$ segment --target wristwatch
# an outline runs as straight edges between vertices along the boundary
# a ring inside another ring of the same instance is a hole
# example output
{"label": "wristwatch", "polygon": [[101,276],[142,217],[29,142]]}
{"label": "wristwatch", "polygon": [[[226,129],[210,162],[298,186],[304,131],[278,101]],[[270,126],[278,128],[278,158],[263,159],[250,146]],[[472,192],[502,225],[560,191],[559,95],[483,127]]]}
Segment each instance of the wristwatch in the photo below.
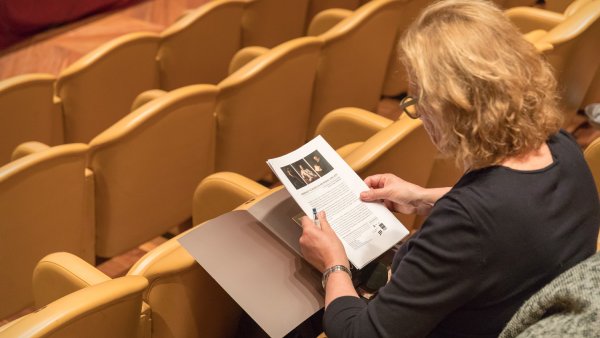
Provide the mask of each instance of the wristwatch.
{"label": "wristwatch", "polygon": [[326,288],[326,284],[330,274],[337,271],[343,271],[347,273],[352,280],[352,274],[351,272],[346,266],[342,265],[335,265],[323,271],[322,282],[322,286],[324,290]]}

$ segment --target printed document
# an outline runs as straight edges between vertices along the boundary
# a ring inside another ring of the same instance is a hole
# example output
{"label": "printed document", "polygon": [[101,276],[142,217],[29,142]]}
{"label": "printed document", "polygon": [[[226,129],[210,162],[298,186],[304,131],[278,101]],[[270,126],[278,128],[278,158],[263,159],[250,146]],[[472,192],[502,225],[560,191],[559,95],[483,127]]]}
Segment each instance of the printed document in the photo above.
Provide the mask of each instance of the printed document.
{"label": "printed document", "polygon": [[280,157],[268,160],[268,164],[306,215],[313,218],[313,211],[324,211],[331,226],[341,240],[350,261],[356,268],[360,269],[392,247],[409,233],[401,223],[382,203],[364,202],[359,199],[360,192],[370,189],[364,182],[321,136],[317,137],[295,151]]}

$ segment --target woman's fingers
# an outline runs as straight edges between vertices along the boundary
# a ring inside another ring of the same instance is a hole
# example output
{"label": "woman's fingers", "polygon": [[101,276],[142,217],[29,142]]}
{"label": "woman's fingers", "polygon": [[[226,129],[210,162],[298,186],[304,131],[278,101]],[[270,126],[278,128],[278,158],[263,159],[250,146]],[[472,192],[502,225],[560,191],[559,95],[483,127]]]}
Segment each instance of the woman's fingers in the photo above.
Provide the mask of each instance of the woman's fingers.
{"label": "woman's fingers", "polygon": [[322,211],[317,214],[317,218],[318,218],[321,230],[325,231],[326,232],[333,232],[333,230],[328,222],[327,218],[326,217],[326,213],[323,211]]}
{"label": "woman's fingers", "polygon": [[364,181],[370,189],[371,188],[380,188],[384,186],[385,186],[386,176],[387,178],[388,174],[378,174],[367,177]]}
{"label": "woman's fingers", "polygon": [[373,201],[385,199],[389,199],[390,197],[390,189],[386,187],[382,188],[376,189],[371,189],[367,191],[364,191],[360,193],[360,198],[364,201]]}
{"label": "woman's fingers", "polygon": [[307,216],[303,216],[301,219],[301,224],[304,230],[305,229],[308,227],[317,227],[317,226],[313,220],[309,217]]}

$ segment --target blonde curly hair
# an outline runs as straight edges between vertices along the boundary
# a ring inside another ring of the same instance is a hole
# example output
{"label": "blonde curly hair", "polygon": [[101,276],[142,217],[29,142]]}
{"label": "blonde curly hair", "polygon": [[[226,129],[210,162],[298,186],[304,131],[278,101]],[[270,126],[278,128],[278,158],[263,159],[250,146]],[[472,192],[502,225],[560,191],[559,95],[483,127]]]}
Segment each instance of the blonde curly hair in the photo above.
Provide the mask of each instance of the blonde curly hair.
{"label": "blonde curly hair", "polygon": [[499,164],[508,157],[519,156],[536,149],[561,127],[562,117],[557,105],[556,83],[550,67],[536,51],[533,45],[525,40],[517,29],[493,3],[481,0],[448,0],[435,3],[426,8],[405,33],[399,45],[404,63],[416,93],[410,93],[418,97],[417,112],[422,115],[426,126],[428,121],[433,131],[432,139],[442,154],[456,158],[456,164],[463,169],[474,169]]}

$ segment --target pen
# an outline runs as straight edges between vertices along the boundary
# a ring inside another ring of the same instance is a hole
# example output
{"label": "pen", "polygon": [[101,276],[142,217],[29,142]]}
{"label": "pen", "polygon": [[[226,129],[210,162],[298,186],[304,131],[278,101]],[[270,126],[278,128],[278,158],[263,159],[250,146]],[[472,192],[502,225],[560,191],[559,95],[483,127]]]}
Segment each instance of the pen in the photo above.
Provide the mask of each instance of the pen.
{"label": "pen", "polygon": [[313,211],[314,221],[315,224],[320,227],[320,222],[318,218],[317,217],[317,212],[316,208],[313,208],[312,211]]}

